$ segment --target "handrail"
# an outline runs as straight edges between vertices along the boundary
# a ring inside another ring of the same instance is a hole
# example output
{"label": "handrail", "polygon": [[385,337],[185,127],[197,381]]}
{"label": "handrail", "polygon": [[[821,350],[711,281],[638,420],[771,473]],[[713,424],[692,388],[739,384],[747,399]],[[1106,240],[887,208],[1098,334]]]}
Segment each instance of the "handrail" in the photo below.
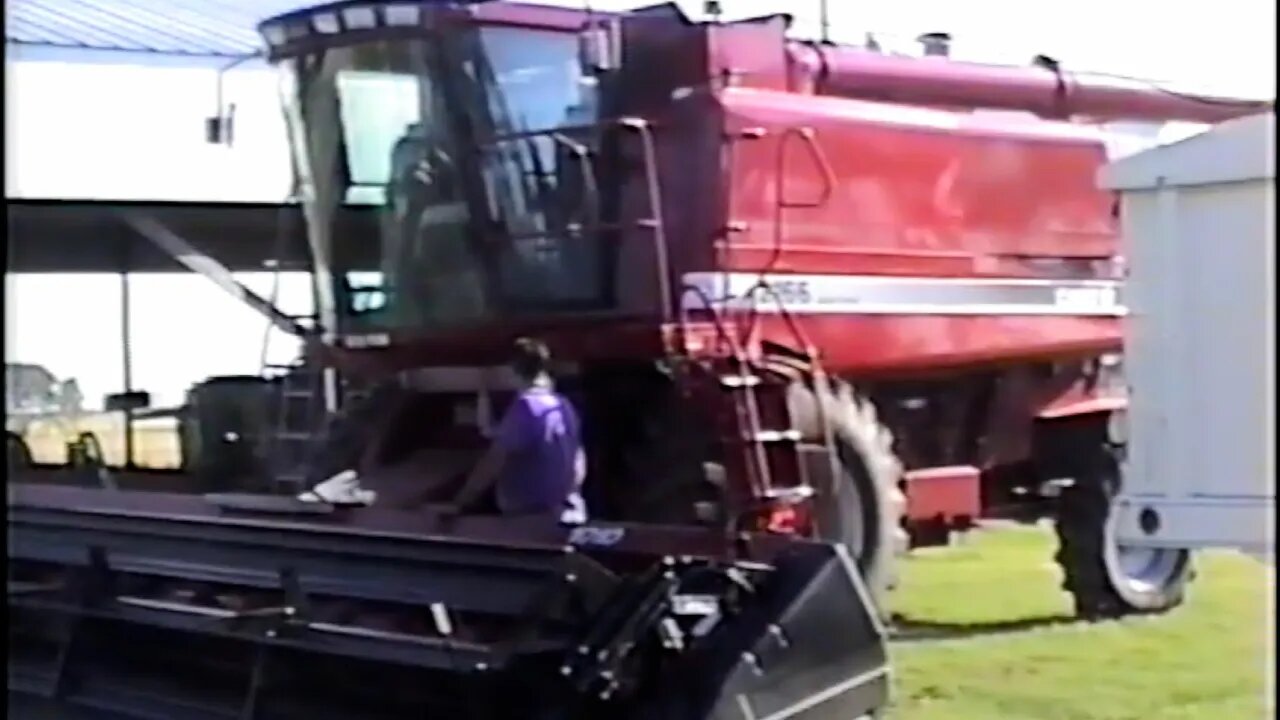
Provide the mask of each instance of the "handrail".
{"label": "handrail", "polygon": [[[756,330],[759,315],[755,307],[755,296],[757,291],[763,288],[769,291],[797,340],[802,343],[806,353],[812,358],[816,351],[802,332],[780,296],[769,286],[766,277],[781,256],[783,249],[783,218],[785,210],[792,209],[820,207],[828,203],[834,194],[837,183],[835,174],[811,127],[790,126],[783,131],[778,143],[777,164],[778,181],[775,185],[775,206],[773,247],[769,259],[760,271],[757,282],[744,293],[744,298],[751,304],[745,337],[749,339]],[[824,184],[818,199],[810,203],[787,202],[784,195],[785,163],[787,141],[793,137],[799,137],[804,143],[822,175]]]}
{"label": "handrail", "polygon": [[[592,124],[567,126],[494,135],[476,143],[476,147],[482,149],[494,148],[503,143],[545,137],[558,144],[567,147],[583,164],[585,181],[592,196],[599,198],[599,183],[588,157],[591,148],[573,140],[568,134],[576,132],[589,132],[618,128],[632,130],[640,136],[643,154],[645,191],[648,196],[651,217],[639,221],[633,226],[651,230],[655,257],[655,273],[660,295],[660,311],[663,322],[672,322],[675,317],[673,291],[660,178],[657,169],[657,150],[651,124],[646,119],[635,117],[624,117]],[[585,226],[579,225],[576,229],[584,232],[627,228],[626,224],[605,224],[596,222]],[[513,242],[550,236],[554,234],[540,231],[507,238]]]}
{"label": "handrail", "polygon": [[686,284],[682,289],[680,300],[680,327],[683,332],[692,322],[690,316],[691,310],[685,306],[684,300],[687,295],[694,294],[702,302],[705,309],[711,318],[711,323],[716,332],[717,337],[723,340],[737,362],[745,361],[745,354],[740,343],[729,330],[720,314],[714,306],[714,302],[704,289],[696,285]]}
{"label": "handrail", "polygon": [[644,156],[646,188],[649,198],[652,217],[650,225],[653,235],[656,258],[662,317],[664,321],[670,322],[673,317],[671,279],[665,223],[660,183],[657,172],[657,159],[656,148],[650,124],[645,119],[629,117],[619,119],[618,123],[622,127],[634,130],[641,136]]}
{"label": "handrail", "polygon": [[[765,278],[780,258],[783,252],[784,212],[789,209],[816,208],[827,204],[834,194],[837,183],[834,171],[817,141],[813,128],[792,126],[783,131],[778,144],[773,232],[773,246],[768,260],[760,271],[757,284],[747,291],[745,297],[752,299],[756,287],[767,284]],[[793,136],[798,137],[804,142],[823,177],[824,183],[822,191],[818,199],[810,203],[788,202],[785,197],[785,162],[787,142]],[[750,311],[751,319],[748,324],[748,331],[754,331],[756,316],[754,307]],[[779,307],[782,307],[782,299],[778,298]]]}
{"label": "handrail", "polygon": [[821,172],[824,183],[822,191],[818,199],[809,203],[786,202],[782,192],[784,175],[780,172],[777,181],[779,206],[786,208],[813,208],[820,207],[828,203],[833,195],[837,184],[836,175],[827,158],[817,141],[815,131],[810,127],[799,127],[793,126],[786,129],[779,140],[779,170],[781,171],[785,156],[784,154],[788,139],[795,136],[804,141],[805,146]]}
{"label": "handrail", "polygon": [[573,140],[562,132],[554,132],[550,136],[553,141],[569,150],[578,161],[583,178],[585,199],[578,205],[586,216],[594,220],[598,219],[600,194],[594,166],[590,159],[590,148],[586,145]]}
{"label": "handrail", "polygon": [[572,133],[594,131],[613,123],[605,122],[581,125],[561,126],[536,130],[526,130],[492,135],[488,137],[477,141],[477,146],[483,148],[495,146],[502,143],[542,136],[548,136],[557,134],[566,136]]}
{"label": "handrail", "polygon": [[799,324],[795,316],[786,306],[785,302],[773,287],[763,279],[747,291],[747,297],[752,300],[751,323],[748,328],[748,339],[756,331],[759,315],[754,306],[754,296],[761,291],[765,291],[773,300],[788,329],[796,341],[798,346],[802,348],[811,361],[816,361],[818,354],[817,348],[810,341]]}
{"label": "handrail", "polygon": [[[693,285],[685,285],[680,299],[681,313],[680,325],[682,332],[689,326],[689,309],[685,307],[684,296],[694,294],[699,298],[710,317],[717,334],[728,346],[740,375],[745,377],[748,373],[747,352],[739,340],[726,326],[712,299],[703,288]],[[763,497],[771,487],[768,456],[760,442],[754,442],[752,449],[752,462],[748,462],[745,469],[750,492],[753,498]],[[744,424],[746,433],[756,438],[761,430],[759,411],[754,394],[747,390],[746,400],[739,396],[734,401],[739,423]]]}

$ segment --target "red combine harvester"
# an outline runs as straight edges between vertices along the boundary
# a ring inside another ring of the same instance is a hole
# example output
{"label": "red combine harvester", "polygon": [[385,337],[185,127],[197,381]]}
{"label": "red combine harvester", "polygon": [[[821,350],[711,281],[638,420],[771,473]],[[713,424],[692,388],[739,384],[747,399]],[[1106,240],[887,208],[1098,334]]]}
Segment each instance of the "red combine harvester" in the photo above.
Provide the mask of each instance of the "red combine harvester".
{"label": "red combine harvester", "polygon": [[[701,522],[806,535],[848,543],[878,596],[892,582],[892,557],[908,545],[936,544],[983,517],[1057,518],[1067,585],[1083,614],[1162,609],[1176,603],[1189,570],[1186,555],[1132,558],[1108,543],[1104,529],[1115,481],[1105,431],[1109,412],[1123,404],[1119,374],[1121,298],[1116,199],[1095,187],[1095,173],[1107,158],[1100,120],[1215,121],[1263,110],[1264,104],[1186,96],[1131,82],[1092,80],[1056,71],[885,56],[859,49],[788,41],[785,16],[726,24],[690,24],[672,4],[611,16],[490,1],[466,6],[341,6],[299,12],[262,25],[272,56],[291,80],[287,102],[323,297],[322,326],[330,330],[340,368],[379,373],[413,370],[420,411],[440,425],[465,416],[441,447],[476,438],[473,407],[503,400],[501,381],[477,369],[499,361],[514,336],[538,334],[569,364],[562,379],[586,409],[594,516],[630,522]],[[311,479],[354,466],[364,439],[335,449]],[[371,213],[342,208],[362,201],[379,206]]]}
{"label": "red combine harvester", "polygon": [[[155,684],[178,670],[207,678],[206,710],[238,696],[240,717],[341,716],[340,707],[374,718],[449,706],[453,716],[500,717],[847,718],[879,711],[886,695],[884,640],[878,621],[897,555],[989,517],[1057,520],[1066,585],[1084,616],[1164,609],[1178,603],[1191,569],[1186,552],[1128,552],[1111,541],[1107,517],[1119,481],[1107,432],[1109,413],[1124,405],[1119,369],[1121,298],[1116,199],[1094,186],[1106,157],[1100,120],[1213,121],[1269,110],[1269,104],[1186,96],[1143,85],[1088,79],[1041,67],[994,67],[787,40],[785,16],[723,24],[690,22],[671,4],[612,15],[510,3],[344,2],[294,12],[262,23],[269,56],[285,73],[285,102],[315,265],[321,334],[309,336],[325,370],[331,420],[293,493],[352,468],[379,499],[373,508],[349,510],[279,498],[205,498],[28,486],[11,495],[11,601],[45,644],[25,640],[27,691],[120,709],[148,693],[163,716],[204,691]],[[500,366],[514,338],[542,337],[563,364],[558,381],[584,412],[591,524],[573,529],[433,512],[481,451],[490,420],[515,388]],[[106,662],[54,630],[64,594],[76,593],[80,617],[107,618],[82,644],[109,643],[134,627],[133,659]],[[201,651],[173,656],[174,637],[199,637]],[[343,392],[372,380],[361,399]]]}

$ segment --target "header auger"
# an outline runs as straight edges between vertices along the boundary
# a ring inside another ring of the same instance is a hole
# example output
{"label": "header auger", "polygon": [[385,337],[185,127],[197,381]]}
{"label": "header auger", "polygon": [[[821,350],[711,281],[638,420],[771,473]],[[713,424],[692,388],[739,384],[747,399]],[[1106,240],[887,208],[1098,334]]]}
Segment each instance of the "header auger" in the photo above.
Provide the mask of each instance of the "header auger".
{"label": "header auger", "polygon": [[883,704],[889,682],[883,640],[860,579],[841,547],[752,537],[728,546],[706,533],[613,525],[565,529],[484,519],[442,519],[433,514],[342,508],[267,496],[185,496],[29,486],[15,488],[9,500],[10,707],[108,711],[129,718],[409,718],[440,713],[453,718],[623,718],[676,720],[778,717],[845,718],[869,714]]}

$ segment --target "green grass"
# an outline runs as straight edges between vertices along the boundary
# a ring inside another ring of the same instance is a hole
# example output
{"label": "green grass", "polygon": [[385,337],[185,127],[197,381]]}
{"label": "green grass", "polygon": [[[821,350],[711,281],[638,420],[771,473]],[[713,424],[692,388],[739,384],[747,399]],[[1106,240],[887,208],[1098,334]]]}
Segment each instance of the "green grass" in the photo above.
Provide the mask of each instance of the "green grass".
{"label": "green grass", "polygon": [[1273,606],[1274,573],[1265,565],[1233,553],[1201,553],[1197,558],[1198,575],[1186,604],[1167,615],[1093,624],[1072,622],[1068,597],[1058,589],[1061,574],[1052,562],[1053,534],[1040,528],[974,532],[958,547],[918,551],[909,558],[892,609],[902,617],[904,635],[944,639],[896,642],[891,649],[895,680],[894,720],[1258,720],[1274,716],[1270,669],[1275,649]]}

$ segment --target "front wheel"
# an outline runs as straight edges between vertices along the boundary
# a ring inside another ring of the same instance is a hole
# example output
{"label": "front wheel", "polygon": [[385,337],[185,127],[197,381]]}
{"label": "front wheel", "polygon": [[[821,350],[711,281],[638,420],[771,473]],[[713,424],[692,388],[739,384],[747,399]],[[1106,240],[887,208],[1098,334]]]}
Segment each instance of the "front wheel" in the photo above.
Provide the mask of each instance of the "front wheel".
{"label": "front wheel", "polygon": [[[802,385],[793,385],[789,397],[789,406],[796,423],[807,435],[816,439],[822,431],[817,420],[822,419],[828,424],[838,466],[838,477],[830,489],[836,497],[826,499],[827,508],[818,515],[828,520],[818,528],[821,539],[843,543],[848,548],[882,617],[888,618],[888,596],[897,583],[897,563],[908,549],[908,538],[903,526],[906,509],[906,498],[900,487],[904,468],[893,450],[893,435],[879,420],[875,408],[869,400],[859,396],[849,384],[837,379],[814,391]],[[815,401],[821,399],[821,413]]]}
{"label": "front wheel", "polygon": [[1071,484],[1062,493],[1059,500],[1056,525],[1059,544],[1056,560],[1063,570],[1065,590],[1073,596],[1077,615],[1089,619],[1111,618],[1130,614],[1163,612],[1181,604],[1193,575],[1191,552],[1183,549],[1158,549],[1127,547],[1117,541],[1112,509],[1121,487],[1121,472],[1116,450],[1106,437],[1106,416],[1100,416],[1068,420],[1051,435],[1057,454],[1070,469]]}

